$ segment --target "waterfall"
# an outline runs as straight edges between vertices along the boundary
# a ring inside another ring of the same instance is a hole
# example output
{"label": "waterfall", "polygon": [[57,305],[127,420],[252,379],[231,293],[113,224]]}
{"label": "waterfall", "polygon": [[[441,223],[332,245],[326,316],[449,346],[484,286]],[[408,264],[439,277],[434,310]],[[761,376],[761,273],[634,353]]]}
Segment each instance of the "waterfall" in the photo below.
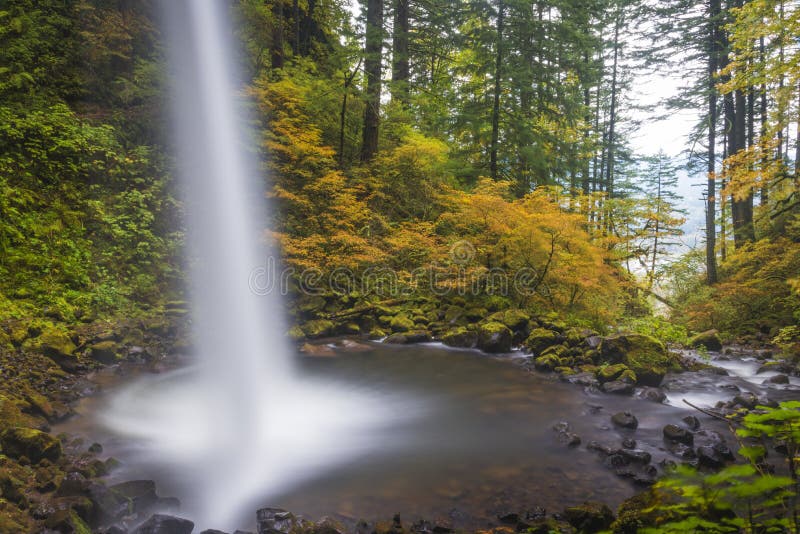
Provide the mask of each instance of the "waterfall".
{"label": "waterfall", "polygon": [[281,298],[277,286],[267,293],[250,290],[251,275],[256,269],[281,265],[263,241],[269,210],[265,196],[267,184],[255,158],[255,136],[247,129],[247,116],[237,72],[232,28],[226,11],[228,3],[215,0],[163,0],[168,45],[177,172],[185,204],[195,365],[170,373],[142,378],[114,394],[101,418],[106,428],[134,444],[140,463],[151,467],[145,474],[176,493],[184,504],[180,514],[193,519],[200,528],[248,529],[257,507],[278,504],[268,499],[332,467],[398,440],[385,429],[413,415],[416,403],[368,387],[305,377],[293,367],[294,352],[286,339]]}

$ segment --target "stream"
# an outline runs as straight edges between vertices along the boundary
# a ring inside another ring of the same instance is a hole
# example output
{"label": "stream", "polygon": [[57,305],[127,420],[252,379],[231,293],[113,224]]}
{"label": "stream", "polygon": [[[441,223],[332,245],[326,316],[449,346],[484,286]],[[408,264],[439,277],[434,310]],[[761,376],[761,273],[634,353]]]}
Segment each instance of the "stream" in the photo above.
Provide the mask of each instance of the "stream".
{"label": "stream", "polygon": [[[663,385],[668,400],[663,405],[639,398],[598,393],[559,381],[555,375],[525,371],[520,353],[491,357],[477,351],[449,349],[435,343],[406,346],[359,343],[359,350],[336,350],[336,357],[300,357],[300,372],[309,385],[308,391],[350,393],[388,407],[381,420],[329,435],[312,433],[303,465],[292,461],[292,448],[268,451],[276,477],[241,501],[232,524],[198,524],[198,528],[255,529],[255,509],[277,506],[316,520],[329,515],[352,526],[357,519],[388,520],[397,512],[407,522],[422,518],[442,521],[454,528],[475,529],[498,524],[498,516],[543,507],[551,513],[586,500],[602,501],[613,507],[636,492],[637,486],[604,467],[601,456],[585,447],[590,440],[617,447],[624,438],[636,438],[638,448],[652,454],[652,466],[673,458],[663,442],[662,427],[669,423],[679,424],[686,415],[697,415],[702,427],[728,435],[723,423],[689,408],[681,399],[706,407],[728,400],[741,391],[780,401],[797,396],[800,380],[791,377],[789,385],[761,384],[775,372],[756,374],[761,362],[753,357],[713,355],[712,364],[730,373],[710,370],[667,375]],[[174,369],[156,373],[136,367],[121,378],[107,372],[95,378],[102,392],[82,400],[77,409],[79,415],[53,429],[102,443],[105,455],[117,458],[123,465],[111,474],[109,483],[135,479],[155,479],[160,495],[178,497],[182,503],[179,515],[208,522],[195,483],[184,467],[146,441],[109,423],[109,417],[125,417],[120,406],[128,410],[149,410],[148,397],[165,409],[163,395],[192,379],[193,368],[184,360]],[[318,419],[300,406],[286,406],[287,417],[280,422],[291,432],[302,432]],[[560,443],[553,425],[564,420],[583,441],[577,448]],[[630,410],[639,420],[638,430],[619,429],[610,423],[611,414]],[[331,415],[345,425],[359,406],[343,404],[344,412]],[[253,466],[254,477],[263,466]],[[281,466],[282,452],[288,460]],[[349,454],[331,454],[342,449]]]}

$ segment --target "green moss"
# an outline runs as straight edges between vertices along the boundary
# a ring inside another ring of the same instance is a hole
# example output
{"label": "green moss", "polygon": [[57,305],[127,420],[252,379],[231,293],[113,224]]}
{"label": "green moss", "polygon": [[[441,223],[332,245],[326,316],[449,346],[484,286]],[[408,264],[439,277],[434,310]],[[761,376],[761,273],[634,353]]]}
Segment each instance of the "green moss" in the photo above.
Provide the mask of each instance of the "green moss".
{"label": "green moss", "polygon": [[287,334],[291,339],[297,341],[305,339],[305,334],[300,326],[294,325],[288,330]]}
{"label": "green moss", "polygon": [[636,374],[639,384],[651,386],[658,386],[666,373],[670,370],[678,368],[677,362],[667,351],[664,345],[656,339],[642,334],[618,334],[603,339],[599,348],[600,357],[605,361],[613,363],[623,363]]}
{"label": "green moss", "polygon": [[307,321],[302,327],[303,333],[309,338],[313,339],[330,335],[335,325],[332,321],[324,319],[316,319],[318,320]]}
{"label": "green moss", "polygon": [[462,326],[453,328],[444,333],[441,337],[442,342],[446,345],[454,347],[471,348],[475,346],[477,342],[477,333]]}
{"label": "green moss", "polygon": [[389,323],[389,326],[393,332],[405,332],[414,329],[415,325],[413,320],[411,320],[407,315],[401,314],[393,317]]}
{"label": "green moss", "polygon": [[557,355],[553,354],[548,354],[535,358],[534,365],[537,370],[544,371],[551,371],[559,367],[563,367],[561,360]]}
{"label": "green moss", "polygon": [[541,354],[545,349],[558,343],[559,335],[557,332],[548,329],[538,328],[533,330],[525,340],[524,345],[534,354]]}
{"label": "green moss", "polygon": [[74,359],[76,347],[67,333],[63,330],[53,326],[48,326],[37,336],[27,339],[23,344],[23,348],[28,350],[40,352],[46,356],[57,360],[62,359]]}
{"label": "green moss", "polygon": [[629,368],[624,364],[614,364],[605,366],[600,368],[596,375],[598,379],[602,382],[606,382],[615,380],[626,371],[629,371]]}
{"label": "green moss", "polygon": [[89,350],[89,354],[91,358],[97,361],[108,364],[114,363],[120,358],[119,347],[116,342],[108,340],[110,341],[103,341],[90,345]]}
{"label": "green moss", "polygon": [[47,459],[53,461],[58,460],[62,454],[62,450],[60,441],[50,435],[35,429],[22,427],[16,427],[7,429],[0,433],[0,445],[5,454],[15,458],[26,457],[34,463]]}

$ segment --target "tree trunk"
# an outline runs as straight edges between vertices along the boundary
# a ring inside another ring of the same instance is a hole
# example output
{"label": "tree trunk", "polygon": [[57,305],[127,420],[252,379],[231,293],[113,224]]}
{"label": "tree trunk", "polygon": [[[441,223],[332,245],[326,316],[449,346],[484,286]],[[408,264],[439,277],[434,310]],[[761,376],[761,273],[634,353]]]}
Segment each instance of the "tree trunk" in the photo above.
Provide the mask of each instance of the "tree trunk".
{"label": "tree trunk", "polygon": [[381,61],[383,38],[383,0],[367,0],[367,11],[365,49],[366,101],[363,129],[363,136],[361,156],[361,162],[371,161],[377,151],[378,141],[381,87]]}
{"label": "tree trunk", "polygon": [[719,31],[721,8],[720,0],[710,0],[709,4],[710,26],[709,35],[708,68],[708,114],[708,151],[707,184],[706,231],[706,279],[708,284],[713,284],[717,282],[716,254],[716,181],[715,176],[717,109],[717,95],[715,83],[719,51]]}
{"label": "tree trunk", "polygon": [[620,48],[619,35],[622,17],[622,13],[618,11],[616,17],[614,31],[612,72],[611,85],[611,97],[609,117],[607,171],[606,172],[606,190],[609,198],[613,197],[614,187],[615,140],[616,115],[617,97],[617,76],[619,52]]}
{"label": "tree trunk", "polygon": [[490,169],[491,177],[496,180],[499,178],[498,161],[499,131],[500,99],[501,87],[503,52],[503,37],[505,9],[503,0],[499,0],[497,9],[496,46],[496,59],[494,77],[494,96],[492,114],[492,125],[490,155]]}
{"label": "tree trunk", "polygon": [[394,14],[392,64],[392,100],[407,105],[409,96],[409,34],[410,30],[409,21],[409,0],[394,0]]}

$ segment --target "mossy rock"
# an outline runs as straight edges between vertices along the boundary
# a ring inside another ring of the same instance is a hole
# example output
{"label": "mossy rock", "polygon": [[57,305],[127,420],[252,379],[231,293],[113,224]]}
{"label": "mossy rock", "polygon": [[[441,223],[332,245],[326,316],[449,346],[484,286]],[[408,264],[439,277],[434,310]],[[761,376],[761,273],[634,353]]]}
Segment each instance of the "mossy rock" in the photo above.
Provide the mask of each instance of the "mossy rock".
{"label": "mossy rock", "polygon": [[661,505],[659,497],[651,488],[622,502],[617,510],[617,519],[609,526],[614,534],[635,534],[648,527],[655,527],[657,523],[663,523],[678,518],[674,514],[666,511]]}
{"label": "mossy rock", "polygon": [[629,371],[629,368],[624,364],[618,363],[620,364],[614,364],[602,367],[599,369],[596,375],[598,379],[602,382],[607,382],[615,380],[626,371]]}
{"label": "mossy rock", "polygon": [[327,336],[331,334],[335,325],[332,321],[324,319],[317,319],[306,322],[302,327],[302,330],[306,336],[311,339]]}
{"label": "mossy rock", "polygon": [[512,304],[509,298],[499,295],[490,295],[483,300],[483,304],[490,312],[494,312],[510,308]]}
{"label": "mossy rock", "polygon": [[617,334],[603,339],[599,348],[600,357],[605,361],[611,363],[623,363],[634,372],[638,379],[637,384],[655,387],[659,386],[665,374],[670,370],[679,368],[675,359],[668,352],[663,344],[659,340],[643,334]]}
{"label": "mossy rock", "polygon": [[359,324],[355,322],[348,322],[342,325],[340,329],[343,334],[348,335],[357,335],[361,333],[361,328]]}
{"label": "mossy rock", "polygon": [[562,376],[570,376],[576,374],[576,372],[572,367],[568,366],[560,366],[555,368],[552,370]]}
{"label": "mossy rock", "polygon": [[0,496],[8,501],[17,504],[19,504],[27,500],[24,493],[25,483],[12,475],[4,469],[0,474]]}
{"label": "mossy rock", "polygon": [[57,532],[68,532],[72,534],[92,534],[91,530],[73,509],[62,509],[56,511],[45,520],[45,525],[47,528]]}
{"label": "mossy rock", "polygon": [[389,327],[394,316],[394,315],[383,314],[378,316],[378,322],[381,326],[385,327]]}
{"label": "mossy rock", "polygon": [[18,402],[7,396],[0,394],[0,428],[6,428],[20,426],[31,426],[35,424],[34,418],[22,412]]}
{"label": "mossy rock", "polygon": [[489,313],[487,309],[483,308],[470,308],[465,311],[464,316],[470,323],[478,322],[486,318]]}
{"label": "mossy rock", "polygon": [[559,344],[560,334],[552,330],[541,328],[536,328],[529,334],[524,343],[525,347],[535,355],[539,355],[546,349],[551,346]]}
{"label": "mossy rock", "polygon": [[546,355],[540,356],[534,359],[534,365],[537,370],[542,371],[552,371],[557,368],[563,366],[561,360],[557,355],[553,354]]}
{"label": "mossy rock", "polygon": [[13,427],[0,432],[0,443],[3,453],[13,458],[27,457],[32,463],[37,463],[44,459],[56,461],[62,456],[62,448],[59,440],[48,434],[35,429],[22,427]]}
{"label": "mossy rock", "polygon": [[541,354],[542,356],[549,355],[554,355],[559,358],[565,358],[568,354],[568,348],[563,345],[553,345],[544,350]]}
{"label": "mossy rock", "polygon": [[584,340],[589,337],[596,334],[593,332],[585,329],[575,328],[570,328],[566,330],[564,335],[569,346],[577,346],[583,344]]}
{"label": "mossy rock", "polygon": [[457,327],[449,330],[441,336],[441,341],[447,346],[463,348],[474,348],[477,344],[478,336],[477,332],[470,330],[465,327]]}
{"label": "mossy rock", "polygon": [[478,337],[477,344],[478,348],[489,353],[498,353],[509,352],[511,349],[513,335],[510,329],[503,324],[498,322],[489,322],[478,325],[477,330]]}
{"label": "mossy rock", "polygon": [[37,413],[40,414],[49,420],[56,415],[56,411],[51,402],[43,395],[26,384],[23,388],[22,392],[26,400]]}
{"label": "mossy rock", "polygon": [[712,329],[695,335],[688,341],[690,347],[694,348],[698,348],[702,347],[710,351],[718,351],[722,350],[722,342],[717,330]]}
{"label": "mossy rock", "polygon": [[22,345],[29,335],[27,324],[20,320],[16,320],[7,324],[5,329],[13,345],[18,347]]}
{"label": "mossy rock", "polygon": [[528,313],[520,309],[512,308],[492,314],[489,318],[489,320],[500,322],[508,327],[513,333],[522,332],[529,329],[529,325],[531,317]]}
{"label": "mossy rock", "polygon": [[319,295],[308,295],[303,297],[297,302],[296,309],[305,314],[312,315],[322,311],[326,305],[326,299]]}
{"label": "mossy rock", "polygon": [[300,326],[294,324],[287,332],[288,337],[295,341],[299,341],[305,339],[305,334]]}
{"label": "mossy rock", "polygon": [[634,385],[638,382],[638,378],[633,370],[628,369],[621,373],[617,379],[617,380],[621,382]]}
{"label": "mossy rock", "polygon": [[450,305],[445,309],[444,314],[444,318],[446,322],[453,323],[460,319],[464,318],[466,311],[462,307],[454,305]]}
{"label": "mossy rock", "polygon": [[89,356],[94,360],[107,364],[111,364],[117,362],[120,358],[119,347],[116,342],[110,340],[108,341],[103,341],[90,345],[88,351]]}
{"label": "mossy rock", "polygon": [[393,317],[389,323],[389,326],[393,332],[404,332],[409,331],[414,329],[415,327],[414,321],[406,315],[402,314]]}
{"label": "mossy rock", "polygon": [[52,326],[41,331],[38,336],[27,339],[23,344],[23,348],[29,350],[41,353],[50,358],[63,367],[65,363],[78,361],[75,355],[76,346],[68,334],[62,330]]}
{"label": "mossy rock", "polygon": [[383,338],[387,336],[387,332],[378,327],[371,329],[368,334],[368,338],[372,340],[382,339]]}
{"label": "mossy rock", "polygon": [[585,502],[584,504],[577,506],[570,507],[565,509],[564,514],[565,519],[575,528],[580,532],[592,533],[602,531],[608,528],[614,520],[613,512],[605,504],[592,502]]}

